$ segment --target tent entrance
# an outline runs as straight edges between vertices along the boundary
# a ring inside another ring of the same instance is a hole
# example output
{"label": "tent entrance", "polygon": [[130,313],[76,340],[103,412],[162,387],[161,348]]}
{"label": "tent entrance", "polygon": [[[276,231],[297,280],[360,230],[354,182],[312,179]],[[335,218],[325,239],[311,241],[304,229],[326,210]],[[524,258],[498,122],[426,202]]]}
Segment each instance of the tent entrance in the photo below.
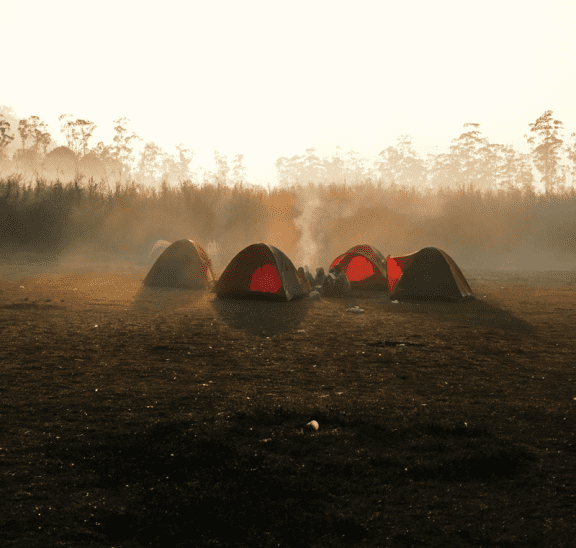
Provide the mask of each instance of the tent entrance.
{"label": "tent entrance", "polygon": [[349,262],[345,269],[346,276],[349,281],[362,281],[373,275],[375,271],[372,262],[365,257],[361,256],[354,256]]}
{"label": "tent entrance", "polygon": [[331,264],[331,268],[339,264],[343,269],[353,288],[366,289],[387,289],[385,257],[377,249],[366,244],[362,244],[353,247],[344,253],[338,256]]}
{"label": "tent entrance", "polygon": [[406,256],[404,257],[389,257],[387,261],[387,274],[390,292],[392,290],[399,279],[402,275],[404,266],[411,256]]}
{"label": "tent entrance", "polygon": [[253,272],[250,279],[250,291],[254,291],[275,293],[282,287],[282,282],[279,274],[277,270],[273,265],[266,264],[261,267],[256,267]]}
{"label": "tent entrance", "polygon": [[220,277],[213,290],[221,298],[244,298],[260,300],[281,301],[285,302],[306,296],[308,292],[302,285],[295,267],[288,257],[279,249],[271,245],[260,243],[250,245],[238,253],[228,265]]}

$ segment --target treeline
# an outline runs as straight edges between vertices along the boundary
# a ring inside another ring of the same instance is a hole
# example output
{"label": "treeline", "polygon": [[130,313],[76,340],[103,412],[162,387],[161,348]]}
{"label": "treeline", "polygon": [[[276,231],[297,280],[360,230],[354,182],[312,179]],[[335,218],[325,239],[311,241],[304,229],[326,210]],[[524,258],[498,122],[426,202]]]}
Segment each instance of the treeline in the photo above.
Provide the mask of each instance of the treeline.
{"label": "treeline", "polygon": [[40,180],[26,183],[14,178],[0,180],[0,249],[5,257],[25,249],[53,254],[85,248],[108,253],[132,255],[149,252],[153,242],[159,239],[173,240],[188,237],[206,243],[218,235],[233,234],[236,239],[240,233],[247,242],[257,237],[263,216],[262,202],[266,192],[255,192],[245,188],[231,188],[214,185],[195,185],[188,182],[175,186],[164,183],[158,188],[138,184],[132,181],[124,183],[117,182],[113,189],[101,182],[75,181],[65,184]]}
{"label": "treeline", "polygon": [[[370,161],[355,152],[342,153],[339,148],[330,158],[319,158],[313,149],[306,150],[305,154],[278,158],[275,163],[279,185],[283,187],[311,182],[320,184],[341,183],[355,184],[367,180],[386,186],[394,185],[423,191],[431,189],[470,189],[486,191],[519,189],[528,192],[560,193],[576,185],[576,133],[566,132],[561,121],[554,118],[552,111],[547,111],[531,125],[527,142],[531,152],[522,154],[511,146],[491,143],[481,132],[477,123],[464,124],[464,132],[452,141],[448,152],[421,157],[414,149],[409,136],[400,136],[397,145],[382,150],[375,161]],[[0,107],[0,174],[65,181],[82,178],[105,182],[110,185],[132,181],[153,187],[162,181],[172,184],[182,183],[228,185],[247,184],[244,156],[238,153],[229,165],[227,155],[214,151],[214,170],[198,173],[192,167],[194,154],[181,143],[174,154],[167,153],[153,142],[146,142],[136,156],[135,145],[143,139],[128,129],[127,118],[115,119],[113,143],[90,145],[96,125],[90,121],[66,115],[60,116],[61,129],[68,146],[56,146],[45,123],[36,116],[17,121]]]}
{"label": "treeline", "polygon": [[526,138],[532,152],[525,154],[518,152],[512,146],[491,143],[479,130],[479,124],[469,123],[464,125],[464,132],[452,142],[448,152],[421,158],[414,149],[409,136],[401,136],[396,144],[381,151],[376,162],[370,163],[358,154],[351,152],[345,155],[339,151],[330,158],[319,158],[313,149],[307,149],[305,155],[279,158],[276,163],[279,179],[282,184],[295,184],[305,181],[355,182],[371,180],[387,186],[392,185],[420,190],[435,189],[458,189],[465,188],[483,191],[504,190],[517,190],[552,193],[561,192],[576,186],[576,133],[568,134],[563,128],[562,122],[553,118],[552,111],[547,111],[530,125],[530,135]]}
{"label": "treeline", "polygon": [[41,180],[26,183],[13,179],[0,180],[0,255],[5,259],[14,253],[30,251],[51,255],[98,252],[134,259],[147,257],[155,241],[191,238],[208,247],[217,269],[221,270],[240,249],[261,240],[283,249],[297,264],[326,265],[338,254],[359,243],[370,243],[386,254],[399,254],[432,245],[444,249],[465,266],[499,267],[502,258],[520,249],[529,254],[534,267],[547,267],[540,258],[554,256],[559,265],[573,266],[576,259],[575,233],[576,190],[538,194],[519,189],[499,190],[486,192],[470,189],[431,189],[423,191],[368,180],[356,184],[298,185],[270,190],[211,184],[202,185],[185,182],[179,185],[164,184],[154,188],[132,182],[119,183],[112,189],[100,183],[46,183]]}
{"label": "treeline", "polygon": [[[502,258],[521,250],[537,263],[542,256],[572,267],[576,258],[576,178],[575,133],[568,136],[549,110],[530,126],[530,154],[520,154],[509,146],[491,144],[481,135],[477,124],[466,124],[464,133],[454,140],[449,152],[422,159],[415,153],[409,137],[401,137],[397,146],[384,149],[372,165],[358,154],[338,152],[330,158],[320,158],[313,152],[276,161],[279,184],[267,189],[247,184],[241,155],[229,166],[226,156],[215,152],[215,171],[200,176],[191,169],[192,153],[181,145],[171,160],[152,143],[145,146],[136,160],[133,145],[140,138],[128,130],[126,118],[116,120],[113,144],[89,146],[94,123],[62,115],[62,127],[68,146],[50,150],[53,141],[45,125],[35,116],[17,123],[21,146],[14,148],[10,122],[0,117],[0,165],[5,174],[0,177],[0,254],[3,258],[26,249],[54,255],[92,250],[134,257],[147,255],[155,241],[193,238],[209,248],[218,269],[243,247],[260,240],[278,246],[299,264],[325,265],[345,249],[362,242],[374,244],[386,254],[402,254],[430,245],[443,248],[464,264],[497,267]],[[67,165],[69,179],[62,176]]]}
{"label": "treeline", "polygon": [[[0,174],[6,177],[12,175],[27,180],[41,178],[63,182],[81,178],[104,182],[112,187],[118,182],[134,181],[154,187],[159,182],[177,183],[185,181],[204,184],[233,184],[246,181],[246,169],[243,164],[244,156],[238,153],[229,166],[227,157],[218,151],[214,152],[215,170],[198,173],[191,168],[194,154],[182,144],[177,145],[174,155],[167,152],[153,142],[147,142],[141,148],[138,155],[134,154],[136,146],[142,139],[129,129],[129,121],[126,117],[114,120],[114,142],[107,144],[99,142],[91,148],[90,144],[96,125],[92,122],[65,114],[60,116],[61,130],[68,146],[56,146],[46,124],[37,116],[19,120],[8,115],[9,109],[0,107]],[[13,126],[17,126],[15,133]]]}

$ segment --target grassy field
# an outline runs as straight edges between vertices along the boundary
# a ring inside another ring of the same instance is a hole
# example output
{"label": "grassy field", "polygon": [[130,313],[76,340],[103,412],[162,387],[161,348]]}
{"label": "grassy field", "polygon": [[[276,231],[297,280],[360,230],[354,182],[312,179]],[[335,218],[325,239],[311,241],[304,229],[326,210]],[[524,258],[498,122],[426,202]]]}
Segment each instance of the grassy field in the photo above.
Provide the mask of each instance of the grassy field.
{"label": "grassy field", "polygon": [[[100,263],[56,267],[5,265],[0,269],[0,541],[2,547],[189,547],[208,546],[571,547],[576,536],[576,338],[576,276],[568,271],[547,274],[464,271],[478,299],[456,304],[394,304],[382,293],[359,293],[349,298],[276,304],[218,300],[209,292],[145,289],[141,285],[147,266]],[[314,435],[303,428],[313,418],[321,425]],[[366,314],[347,314],[350,304],[359,304]]]}
{"label": "grassy field", "polygon": [[256,242],[265,242],[280,248],[298,266],[306,264],[311,267],[330,264],[340,253],[359,243],[374,245],[386,256],[407,254],[428,246],[439,247],[453,257],[460,266],[499,269],[512,266],[517,269],[570,269],[576,265],[574,244],[576,192],[573,188],[553,194],[538,194],[511,189],[486,191],[470,188],[434,189],[402,187],[369,180],[353,185],[333,183],[320,185],[302,184],[268,190],[260,187],[208,185],[199,186],[186,181],[178,185],[150,188],[132,181],[110,186],[82,180],[63,184],[41,180],[24,182],[17,179],[0,179],[0,257],[13,259],[18,255],[34,254],[59,256],[82,255],[95,265],[99,255],[148,255],[157,240],[175,241],[184,238],[194,239],[207,249],[217,270],[222,270],[239,250]]}

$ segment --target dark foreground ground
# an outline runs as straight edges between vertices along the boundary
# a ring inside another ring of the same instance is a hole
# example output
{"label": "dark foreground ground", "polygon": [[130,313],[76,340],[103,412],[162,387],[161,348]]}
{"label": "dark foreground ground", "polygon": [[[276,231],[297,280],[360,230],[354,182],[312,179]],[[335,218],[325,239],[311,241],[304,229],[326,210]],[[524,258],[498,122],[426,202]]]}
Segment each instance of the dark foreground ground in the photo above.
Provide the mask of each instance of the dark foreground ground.
{"label": "dark foreground ground", "polygon": [[[0,547],[195,547],[208,546],[571,547],[576,545],[576,306],[575,275],[566,272],[553,276],[466,272],[478,300],[456,304],[392,304],[385,295],[368,293],[348,299],[275,304],[217,300],[208,292],[141,289],[146,268],[77,267],[66,271],[4,267],[0,276]],[[302,429],[313,418],[320,423],[320,432],[311,435]],[[345,312],[353,301],[366,311],[361,316]]]}

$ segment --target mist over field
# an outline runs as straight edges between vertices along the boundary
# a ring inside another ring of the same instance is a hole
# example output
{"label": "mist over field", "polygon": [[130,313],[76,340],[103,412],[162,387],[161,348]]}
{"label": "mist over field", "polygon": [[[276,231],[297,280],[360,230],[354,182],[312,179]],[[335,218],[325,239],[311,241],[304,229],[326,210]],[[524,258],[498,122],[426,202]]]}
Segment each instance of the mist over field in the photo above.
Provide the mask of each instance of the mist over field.
{"label": "mist over field", "polygon": [[96,262],[106,256],[145,263],[156,240],[193,239],[208,249],[217,271],[221,271],[237,252],[254,242],[265,242],[280,247],[297,265],[326,266],[339,254],[359,243],[373,244],[386,255],[397,255],[432,246],[446,250],[462,267],[548,270],[574,268],[576,261],[576,219],[573,214],[576,204],[576,192],[566,192],[560,195],[523,194],[517,191],[482,194],[473,191],[433,192],[407,191],[370,182],[354,185],[302,185],[273,190],[218,187],[214,185],[196,186],[186,183],[172,187],[166,185],[159,190],[140,188],[134,184],[118,186],[108,194],[95,184],[19,184],[15,181],[3,181],[0,185],[0,245],[4,259],[39,260],[42,256],[61,259],[72,257],[89,262]]}
{"label": "mist over field", "polygon": [[570,269],[576,267],[576,138],[548,111],[530,125],[530,154],[521,154],[510,146],[490,143],[477,124],[464,124],[463,133],[453,140],[449,152],[423,158],[413,149],[410,136],[400,136],[397,145],[384,148],[372,164],[357,153],[338,150],[330,157],[320,157],[310,148],[304,154],[276,159],[277,180],[265,187],[248,183],[241,154],[229,165],[227,157],[215,150],[213,171],[194,171],[193,154],[181,144],[173,157],[149,141],[136,159],[133,146],[138,137],[129,130],[127,119],[116,119],[114,143],[89,146],[93,123],[65,115],[60,118],[68,146],[55,147],[47,127],[36,115],[18,122],[19,143],[11,128],[17,121],[0,113],[0,247],[3,259],[24,261],[72,259],[92,264],[106,257],[146,264],[156,241],[189,238],[206,247],[219,273],[242,248],[257,242],[271,243],[286,253],[297,266],[327,267],[334,258],[356,244],[375,245],[384,255],[403,255],[431,245],[447,251],[462,268],[549,270]]}

